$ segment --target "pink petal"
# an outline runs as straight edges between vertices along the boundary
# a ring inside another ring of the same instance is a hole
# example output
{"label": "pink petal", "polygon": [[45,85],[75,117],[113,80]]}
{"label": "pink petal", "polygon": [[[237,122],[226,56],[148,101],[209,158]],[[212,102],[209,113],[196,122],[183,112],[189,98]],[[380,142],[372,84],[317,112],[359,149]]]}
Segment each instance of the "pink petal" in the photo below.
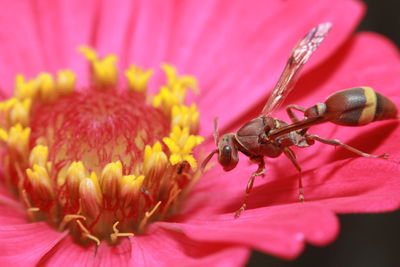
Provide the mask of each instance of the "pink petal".
{"label": "pink petal", "polygon": [[10,94],[14,81],[14,77],[17,73],[21,73],[31,78],[41,72],[54,72],[60,69],[70,68],[79,73],[79,82],[84,81],[87,70],[87,64],[80,55],[76,51],[77,46],[84,44],[92,44],[91,35],[97,26],[95,16],[97,1],[53,1],[25,1],[21,2],[9,1],[2,1],[0,5],[2,12],[0,22],[3,26],[0,30],[0,52],[2,61],[8,63],[0,65],[1,88]]}
{"label": "pink petal", "polygon": [[[22,209],[20,204],[18,209],[13,206],[11,206],[7,204],[3,205],[0,205],[0,227],[2,226],[6,226],[20,224],[26,224],[27,220],[26,212]],[[1,198],[0,196],[0,200],[1,202]],[[15,203],[18,204],[20,203]]]}
{"label": "pink petal", "polygon": [[[141,1],[118,0],[116,1],[93,1],[93,7],[87,9],[92,11],[94,17],[89,21],[91,33],[86,36],[90,36],[90,40],[88,43],[96,49],[100,56],[112,53],[118,56],[118,64],[121,70],[126,69],[129,64],[137,63],[138,62],[128,60],[130,51],[132,47],[136,47],[137,42],[133,41],[133,36],[137,26],[138,13],[141,12],[142,6]],[[124,81],[123,71],[120,71],[120,79]],[[80,6],[80,1],[76,1],[75,5]],[[148,1],[143,1],[145,6]],[[154,9],[159,10],[159,6]],[[141,44],[144,41],[139,40]],[[74,14],[72,18],[76,18]],[[81,26],[75,25],[79,28]]]}
{"label": "pink petal", "polygon": [[127,266],[133,266],[130,262],[131,255],[132,251],[132,247],[131,242],[128,238],[122,238],[120,243],[116,246],[110,246],[104,242],[101,243],[96,254],[96,261],[95,266],[120,266],[122,267]]}
{"label": "pink petal", "polygon": [[80,266],[84,267],[96,266],[95,261],[97,254],[95,245],[85,247],[74,242],[71,236],[67,236],[56,246],[40,261],[43,266],[58,266],[62,267],[75,266]]}
{"label": "pink petal", "polygon": [[207,264],[211,266],[242,266],[246,261],[249,255],[249,249],[237,246],[231,246],[215,243],[204,243],[192,240],[188,238],[180,232],[170,231],[157,227],[153,227],[147,234],[131,238],[132,248],[132,253],[131,266],[203,266]]}
{"label": "pink petal", "polygon": [[232,213],[209,217],[184,223],[157,223],[158,225],[178,231],[182,231],[189,237],[199,241],[218,242],[224,242],[233,244],[249,246],[256,249],[281,257],[289,259],[296,257],[303,249],[305,241],[315,245],[323,245],[329,243],[336,237],[338,230],[338,223],[336,218],[333,213],[322,207],[307,203],[306,204],[296,203],[294,204],[260,208],[253,210],[248,210],[238,219],[234,219]]}
{"label": "pink petal", "polygon": [[66,68],[71,69],[78,73],[78,84],[88,86],[87,76],[88,66],[82,55],[77,52],[77,47],[81,45],[87,45],[96,46],[96,32],[98,27],[99,17],[98,11],[100,7],[99,1],[92,0],[88,1],[63,0],[59,1],[45,0],[47,1],[34,1],[31,8],[31,12],[35,14],[33,23],[36,24],[37,31],[43,50],[43,54],[45,65],[40,71],[54,72]]}
{"label": "pink petal", "polygon": [[62,233],[52,230],[47,223],[30,223],[30,224],[7,226],[0,226],[0,238],[2,246],[0,252],[0,265],[4,266],[4,265],[9,264],[12,266],[33,266],[38,264],[42,257],[43,257],[59,242],[64,238],[67,233]]}
{"label": "pink petal", "polygon": [[0,65],[0,88],[9,95],[14,81],[14,74],[21,73],[31,77],[40,71],[44,71],[45,63],[43,49],[38,33],[36,15],[32,10],[31,6],[33,2],[29,1],[0,1],[0,8],[2,14],[0,17],[0,41],[0,51],[2,62]]}
{"label": "pink petal", "polygon": [[398,180],[400,171],[400,167],[397,161],[395,162],[388,160],[378,160],[361,158],[350,162],[346,161],[339,161],[314,171],[313,176],[319,178],[309,179],[306,185],[307,194],[310,201],[317,201],[336,212],[344,213],[365,212],[382,212],[395,210],[400,208],[400,197],[398,193],[400,190],[400,184]]}
{"label": "pink petal", "polygon": [[10,192],[0,185],[0,226],[12,225],[17,224],[25,224],[26,222],[26,212],[24,208],[19,201],[16,200],[14,196],[12,196]]}
{"label": "pink petal", "polygon": [[[359,159],[337,161],[331,164],[325,164],[321,167],[314,170],[303,172],[303,179],[304,195],[307,203],[314,203],[331,210],[342,213],[391,211],[400,207],[400,197],[397,195],[400,189],[400,185],[397,180],[400,169],[397,163],[388,160],[359,158]],[[298,203],[298,186],[297,181],[298,173],[290,176],[283,176],[282,178],[267,182],[254,188],[248,203],[248,209],[254,209],[278,205],[286,203]],[[224,211],[231,210],[231,213],[240,206],[243,197],[239,195],[236,200],[232,204],[225,207]]]}
{"label": "pink petal", "polygon": [[[245,195],[245,191],[248,179],[250,178],[251,173],[255,171],[257,167],[252,164],[248,164],[247,160],[243,158],[238,167],[230,172],[224,172],[219,165],[213,166],[211,170],[206,172],[196,185],[193,190],[183,204],[181,214],[173,218],[176,221],[186,220],[190,218],[202,218],[206,217],[210,214],[216,214],[228,212],[232,213],[239,208]],[[260,184],[265,184],[269,179],[268,171],[267,173],[266,179],[256,179],[255,182],[254,187],[256,187]],[[232,208],[232,203],[236,204]]]}
{"label": "pink petal", "polygon": [[173,33],[173,24],[174,20],[179,18],[183,14],[175,13],[175,9],[178,5],[177,3],[173,3],[160,0],[155,1],[139,1],[132,10],[131,17],[133,26],[125,33],[129,42],[129,46],[126,47],[126,55],[130,62],[134,62],[144,66],[145,67],[158,67],[165,59],[165,55],[169,44],[170,38]]}
{"label": "pink petal", "polygon": [[199,266],[202,264],[210,264],[213,266],[227,266],[223,264],[229,264],[229,266],[242,265],[247,259],[249,252],[246,248],[220,246],[216,245],[211,246],[192,241],[181,234],[163,230],[158,228],[147,235],[136,236],[129,239],[124,238],[119,245],[110,247],[103,242],[96,250],[94,246],[84,247],[75,243],[69,235],[45,255],[39,263],[48,266],[136,266],[175,266],[179,265],[189,266]]}

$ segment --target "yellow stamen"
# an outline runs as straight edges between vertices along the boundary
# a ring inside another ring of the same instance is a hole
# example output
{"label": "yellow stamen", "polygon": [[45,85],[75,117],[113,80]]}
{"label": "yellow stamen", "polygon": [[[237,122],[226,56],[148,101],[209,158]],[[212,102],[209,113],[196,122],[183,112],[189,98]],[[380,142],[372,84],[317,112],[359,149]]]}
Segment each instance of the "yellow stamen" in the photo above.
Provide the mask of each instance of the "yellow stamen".
{"label": "yellow stamen", "polygon": [[171,205],[176,199],[181,192],[182,190],[176,185],[178,184],[174,184],[170,192],[170,194],[168,198],[168,200],[165,204],[161,213],[161,217],[164,218],[169,210],[169,209]]}
{"label": "yellow stamen", "polygon": [[120,194],[120,198],[124,201],[124,205],[127,206],[133,204],[135,203],[133,203],[137,198],[139,194],[140,189],[144,180],[145,176],[142,175],[138,176],[132,175],[123,176],[120,186],[121,188]]}
{"label": "yellow stamen", "polygon": [[54,80],[52,75],[48,73],[40,73],[36,79],[38,86],[40,98],[42,102],[46,103],[54,101],[58,96],[58,92],[57,92]]}
{"label": "yellow stamen", "polygon": [[74,201],[78,199],[79,197],[79,188],[82,181],[86,176],[87,178],[87,172],[82,162],[80,161],[78,162],[72,162],[67,171],[66,176],[66,188],[71,200]]}
{"label": "yellow stamen", "polygon": [[125,75],[127,79],[128,83],[128,88],[133,91],[144,93],[145,93],[150,79],[153,74],[153,70],[149,69],[150,70],[145,70],[136,66],[132,64],[125,72]]}
{"label": "yellow stamen", "polygon": [[[16,151],[22,156],[27,156],[28,154],[28,150],[29,138],[31,130],[29,127],[25,128],[22,127],[21,124],[17,124],[9,130],[7,141],[8,145],[8,146]],[[3,136],[4,138],[4,133]]]}
{"label": "yellow stamen", "polygon": [[48,153],[48,147],[46,146],[40,145],[36,145],[32,150],[30,154],[29,161],[30,166],[38,165],[43,167],[47,167]]}
{"label": "yellow stamen", "polygon": [[47,171],[44,167],[35,164],[34,166],[33,164],[33,171],[32,169],[28,169],[27,168],[26,173],[31,184],[33,189],[40,198],[45,201],[50,201],[54,199],[54,188],[51,181]]}
{"label": "yellow stamen", "polygon": [[78,49],[78,51],[84,55],[87,60],[91,62],[99,60],[98,59],[97,54],[95,50],[92,48],[88,46],[79,46]]}
{"label": "yellow stamen", "polygon": [[0,128],[0,140],[4,141],[2,142],[7,142],[9,136],[8,135],[7,131],[4,131],[6,130]]}
{"label": "yellow stamen", "polygon": [[105,166],[102,171],[100,181],[101,189],[103,193],[107,198],[112,199],[117,199],[117,197],[119,189],[119,184],[122,177],[122,165],[120,161],[110,163]]}
{"label": "yellow stamen", "polygon": [[23,126],[27,126],[29,122],[29,115],[32,101],[30,100],[32,99],[24,99],[26,100],[16,102],[14,106],[12,108],[10,112],[10,116],[9,121],[10,119],[10,125],[14,125],[18,123],[22,125]]}
{"label": "yellow stamen", "polygon": [[83,212],[88,214],[91,218],[95,218],[100,212],[100,206],[102,202],[102,195],[96,174],[93,171],[89,177],[85,178],[81,181],[79,188],[79,194],[81,201]]}
{"label": "yellow stamen", "polygon": [[75,87],[76,80],[76,76],[75,73],[69,70],[62,70],[57,73],[57,87],[60,95],[64,96],[69,94],[72,93]]}
{"label": "yellow stamen", "polygon": [[36,213],[41,210],[37,207],[32,207],[32,206],[29,199],[28,195],[25,189],[23,189],[22,191],[21,189],[22,200],[27,208],[28,215],[31,220],[34,220],[35,218],[35,213]]}
{"label": "yellow stamen", "polygon": [[164,143],[166,144],[169,149],[171,154],[169,159],[171,164],[175,165],[182,162],[187,162],[193,170],[197,169],[197,163],[195,159],[192,154],[192,151],[194,147],[200,144],[204,141],[204,137],[189,134],[189,128],[182,128],[176,125],[171,132],[169,137],[163,138]]}
{"label": "yellow stamen", "polygon": [[65,215],[62,221],[59,226],[59,230],[63,231],[67,225],[67,224],[73,220],[77,220],[79,219],[86,220],[86,217],[82,216],[83,215],[72,214],[69,214]]}
{"label": "yellow stamen", "polygon": [[[0,112],[2,112],[4,114],[8,114],[13,106],[18,102],[18,99],[14,97],[9,99],[8,99],[4,101],[0,102]],[[4,116],[7,117],[9,116]]]}
{"label": "yellow stamen", "polygon": [[119,223],[119,221],[118,221],[113,224],[113,231],[115,232],[110,235],[111,241],[114,245],[116,242],[118,237],[127,237],[134,236],[134,234],[132,233],[120,233],[117,227]]}
{"label": "yellow stamen", "polygon": [[166,75],[167,81],[167,86],[163,86],[158,94],[154,96],[152,103],[153,106],[162,110],[166,116],[171,117],[172,107],[178,105],[178,106],[184,104],[187,89],[191,89],[197,93],[197,82],[195,78],[191,76],[178,76],[175,68],[168,64],[162,64],[162,67]]}
{"label": "yellow stamen", "polygon": [[99,88],[107,88],[115,86],[117,83],[118,76],[118,72],[116,66],[117,56],[110,54],[101,59],[99,59],[96,52],[91,48],[86,46],[82,46],[77,49],[86,57],[86,59],[91,63],[92,75],[92,81],[95,86]]}
{"label": "yellow stamen", "polygon": [[16,76],[15,85],[15,96],[19,99],[32,99],[36,98],[37,94],[39,93],[38,89],[38,85],[36,79],[25,81],[25,79],[23,75],[19,74]]}
{"label": "yellow stamen", "polygon": [[156,95],[154,97],[152,103],[153,107],[160,108],[167,117],[170,117],[172,107],[176,105],[182,105],[185,98],[186,92],[185,90],[174,91],[176,92],[170,90],[166,87],[161,87],[160,92]]}
{"label": "yellow stamen", "polygon": [[115,86],[117,82],[118,76],[116,65],[117,57],[113,55],[108,55],[100,61],[97,61],[93,63],[93,70],[95,78],[96,83],[98,86],[107,87]]}
{"label": "yellow stamen", "polygon": [[164,173],[168,162],[167,155],[163,152],[161,143],[160,142],[156,142],[153,146],[146,145],[145,150],[143,164],[143,171],[145,176],[151,178],[149,177],[153,177],[157,179]]}
{"label": "yellow stamen", "polygon": [[196,105],[194,104],[193,104],[189,107],[185,105],[176,105],[172,107],[172,111],[171,128],[175,126],[179,126],[182,128],[186,127],[190,129],[190,133],[197,133],[198,131],[199,119],[199,112]]}
{"label": "yellow stamen", "polygon": [[182,76],[178,76],[176,70],[172,65],[164,63],[161,66],[164,71],[166,75],[167,81],[167,87],[177,89],[181,89],[182,88],[187,89],[191,89],[195,92],[198,92],[197,81],[193,76],[184,75]]}
{"label": "yellow stamen", "polygon": [[159,207],[160,206],[162,202],[161,201],[157,201],[159,202],[149,211],[145,213],[145,215],[142,220],[139,226],[139,229],[142,230],[147,223],[149,219],[155,212]]}
{"label": "yellow stamen", "polygon": [[100,240],[95,236],[91,234],[90,233],[88,229],[84,226],[80,220],[76,220],[76,222],[80,228],[83,232],[83,236],[95,242],[98,247],[100,244]]}

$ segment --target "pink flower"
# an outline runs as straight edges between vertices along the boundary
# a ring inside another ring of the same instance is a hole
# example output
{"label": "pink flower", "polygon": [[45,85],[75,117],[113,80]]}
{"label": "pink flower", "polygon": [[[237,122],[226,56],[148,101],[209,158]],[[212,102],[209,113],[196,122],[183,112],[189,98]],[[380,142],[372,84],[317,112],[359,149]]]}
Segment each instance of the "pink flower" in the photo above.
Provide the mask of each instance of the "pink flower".
{"label": "pink flower", "polygon": [[[334,25],[332,31],[304,69],[296,88],[285,102],[307,107],[322,101],[333,92],[346,88],[368,85],[400,105],[400,61],[398,49],[386,39],[373,33],[351,34],[363,14],[363,6],[357,1],[310,1],[265,1],[167,1],[70,1],[4,1],[0,3],[0,50],[2,61],[0,65],[0,86],[5,97],[12,95],[14,77],[18,72],[30,77],[44,71],[54,72],[67,67],[79,74],[78,87],[87,87],[90,79],[86,64],[76,52],[76,47],[82,44],[92,45],[101,55],[112,52],[118,55],[120,68],[125,70],[131,62],[147,68],[156,68],[163,62],[172,63],[182,73],[194,75],[200,83],[200,95],[190,97],[198,104],[201,114],[200,134],[206,137],[205,153],[213,149],[212,132],[212,119],[216,116],[220,117],[221,132],[234,131],[248,120],[257,116],[279,76],[292,47],[310,29],[321,22],[330,21]],[[326,138],[338,139],[369,153],[390,155],[389,160],[361,158],[342,149],[334,150],[331,146],[319,144],[307,149],[295,151],[302,167],[305,203],[298,203],[297,171],[286,158],[267,159],[267,173],[264,179],[257,179],[246,210],[239,219],[233,219],[233,213],[241,205],[247,180],[256,167],[247,163],[246,157],[242,154],[238,167],[229,173],[223,172],[221,166],[215,166],[202,177],[184,201],[178,212],[165,220],[151,223],[142,234],[121,238],[119,245],[109,246],[106,241],[96,245],[83,246],[73,241],[68,231],[58,232],[46,222],[28,222],[26,208],[4,186],[0,186],[0,264],[18,266],[46,265],[51,266],[198,266],[207,264],[211,266],[227,266],[244,265],[252,248],[290,260],[300,254],[305,244],[324,245],[334,240],[338,232],[338,223],[335,213],[391,211],[400,207],[399,163],[400,151],[396,141],[400,138],[397,121],[385,121],[358,128],[341,127],[330,124],[317,125],[309,131]],[[287,119],[282,108],[273,115],[278,118]]]}

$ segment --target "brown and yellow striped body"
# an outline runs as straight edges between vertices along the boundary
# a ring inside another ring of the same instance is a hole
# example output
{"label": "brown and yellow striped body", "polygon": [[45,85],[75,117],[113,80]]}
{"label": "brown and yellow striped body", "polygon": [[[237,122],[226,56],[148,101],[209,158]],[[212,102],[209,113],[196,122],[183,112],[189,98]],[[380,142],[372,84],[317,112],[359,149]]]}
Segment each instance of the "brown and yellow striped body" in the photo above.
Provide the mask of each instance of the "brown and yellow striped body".
{"label": "brown and yellow striped body", "polygon": [[394,103],[384,96],[376,92],[371,87],[357,87],[336,92],[326,99],[325,103],[318,104],[306,110],[305,115],[307,117],[323,116],[326,121],[330,121],[336,124],[348,126],[358,126],[365,125],[371,122],[380,120],[393,119],[397,117],[397,109]]}

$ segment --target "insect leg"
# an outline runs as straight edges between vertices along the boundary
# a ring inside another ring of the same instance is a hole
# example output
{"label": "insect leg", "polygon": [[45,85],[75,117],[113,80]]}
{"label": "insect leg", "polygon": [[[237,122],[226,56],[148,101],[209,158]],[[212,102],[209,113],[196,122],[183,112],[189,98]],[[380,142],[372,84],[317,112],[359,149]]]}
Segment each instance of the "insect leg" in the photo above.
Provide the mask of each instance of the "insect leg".
{"label": "insect leg", "polygon": [[339,141],[340,140],[332,139],[325,139],[320,137],[316,135],[306,135],[306,139],[310,139],[318,141],[322,143],[331,145],[336,146],[340,146],[358,155],[363,157],[380,158],[388,158],[388,154],[375,155],[366,153],[353,147]]}
{"label": "insect leg", "polygon": [[246,193],[241,207],[235,213],[235,218],[238,218],[241,214],[246,208],[247,204],[247,200],[252,190],[255,178],[255,177],[259,176],[263,176],[265,172],[265,163],[263,157],[257,157],[259,158],[254,158],[251,160],[259,162],[258,163],[258,169],[253,173],[252,174],[247,184],[246,189]]}
{"label": "insect leg", "polygon": [[289,117],[292,121],[292,122],[296,122],[300,121],[294,113],[292,109],[297,110],[304,113],[306,109],[296,105],[292,104],[286,107],[286,111]]}
{"label": "insect leg", "polygon": [[296,159],[296,155],[294,153],[289,147],[285,147],[283,150],[284,154],[289,158],[299,172],[298,186],[299,188],[299,200],[302,202],[304,202],[304,198],[302,180],[302,170],[300,165],[297,161]]}

